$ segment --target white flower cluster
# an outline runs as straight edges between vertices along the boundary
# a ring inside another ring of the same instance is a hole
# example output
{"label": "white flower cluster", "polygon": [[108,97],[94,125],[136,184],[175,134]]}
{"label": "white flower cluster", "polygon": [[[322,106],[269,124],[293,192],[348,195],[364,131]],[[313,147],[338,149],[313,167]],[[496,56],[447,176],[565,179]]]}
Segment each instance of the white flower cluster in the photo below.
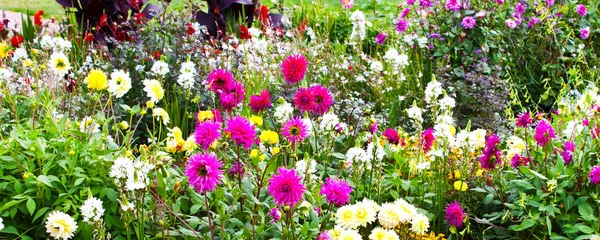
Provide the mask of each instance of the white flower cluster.
{"label": "white flower cluster", "polygon": [[409,118],[420,124],[422,124],[423,120],[422,115],[422,111],[416,104],[412,104],[414,105],[410,108],[406,110]]}
{"label": "white flower cluster", "polygon": [[195,81],[196,74],[195,65],[194,63],[190,61],[185,61],[187,62],[182,63],[180,70],[180,75],[178,76],[177,83],[184,89],[188,90],[192,88]]}
{"label": "white flower cluster", "polygon": [[132,191],[145,188],[149,180],[147,176],[150,170],[154,168],[154,165],[143,162],[138,160],[134,161],[126,157],[120,157],[115,160],[110,172],[109,176],[114,178],[115,184],[121,186],[124,180],[125,182],[125,190]]}
{"label": "white flower cluster", "polygon": [[169,72],[169,65],[165,62],[161,60],[155,61],[151,68],[151,70],[154,74],[158,75],[163,76]]}
{"label": "white flower cluster", "polygon": [[288,120],[291,116],[294,110],[291,104],[286,102],[282,102],[284,103],[278,105],[275,110],[274,116],[280,124]]}
{"label": "white flower cluster", "polygon": [[320,130],[329,131],[335,130],[336,125],[339,123],[339,119],[337,115],[333,113],[329,113],[329,112],[323,115],[319,126]]}
{"label": "white flower cluster", "polygon": [[[298,175],[304,179],[305,178],[315,180],[319,178],[315,175],[316,171],[316,167],[317,163],[314,159],[309,159],[311,160],[307,162],[307,161],[303,159],[296,162],[295,168],[298,173]],[[306,174],[307,176],[304,175]]]}
{"label": "white flower cluster", "polygon": [[102,201],[94,197],[91,197],[86,200],[81,207],[81,214],[84,218],[83,222],[93,222],[95,223],[100,222],[102,217],[104,213],[104,209],[102,205],[103,203]]}
{"label": "white flower cluster", "polygon": [[384,54],[383,58],[385,62],[392,66],[392,74],[395,75],[400,74],[403,69],[409,65],[409,59],[407,55],[405,54],[400,54],[396,49],[392,48],[391,48]]}
{"label": "white flower cluster", "polygon": [[40,47],[45,50],[49,50],[51,49],[55,52],[71,51],[72,45],[71,41],[66,40],[60,37],[52,37],[48,35],[43,35],[39,41]]}
{"label": "white flower cluster", "polygon": [[353,26],[352,31],[350,37],[351,41],[353,41],[357,39],[361,41],[365,39],[366,35],[366,27],[368,26],[372,26],[370,22],[366,21],[365,15],[360,10],[356,10],[356,11],[352,13],[350,17],[350,21],[351,21]]}
{"label": "white flower cluster", "polygon": [[425,92],[425,100],[428,104],[432,104],[435,101],[437,101],[437,99],[443,92],[444,91],[441,84],[437,80],[433,79],[427,84],[424,94]]}

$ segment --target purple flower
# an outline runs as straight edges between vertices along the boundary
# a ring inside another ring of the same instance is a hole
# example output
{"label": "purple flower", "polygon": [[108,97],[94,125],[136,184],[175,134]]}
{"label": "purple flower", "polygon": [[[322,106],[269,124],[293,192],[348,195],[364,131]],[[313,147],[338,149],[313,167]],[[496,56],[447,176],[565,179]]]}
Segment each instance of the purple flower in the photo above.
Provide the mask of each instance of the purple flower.
{"label": "purple flower", "polygon": [[449,224],[455,227],[460,228],[463,224],[464,220],[466,216],[463,209],[458,203],[456,200],[452,203],[450,203],[446,206],[445,211],[446,209],[445,218]]}
{"label": "purple flower", "polygon": [[514,11],[516,15],[522,16],[521,15],[525,12],[525,8],[524,6],[520,1],[515,7]]}
{"label": "purple flower", "polygon": [[587,8],[584,6],[586,5],[578,4],[576,6],[576,12],[582,17],[586,16],[587,14]]}
{"label": "purple flower", "polygon": [[518,117],[516,121],[516,125],[519,127],[521,127],[525,128],[529,126],[529,125],[533,123],[533,120],[529,112],[524,112],[519,116]]}
{"label": "purple flower", "polygon": [[340,0],[341,5],[346,9],[350,9],[352,8],[354,4],[354,0]]}
{"label": "purple flower", "polygon": [[481,164],[481,168],[484,169],[491,170],[495,168],[496,164],[500,164],[502,162],[501,159],[501,152],[498,147],[498,145],[500,141],[499,137],[495,134],[492,135],[486,139],[486,144],[481,156],[479,157]]}
{"label": "purple flower", "polygon": [[197,191],[202,192],[206,192],[211,191],[215,189],[217,185],[221,183],[221,178],[223,178],[223,170],[218,169],[223,166],[222,165],[221,161],[218,160],[215,154],[211,153],[201,154],[203,153],[198,153],[198,154],[191,156],[186,166],[185,174],[188,178],[190,185],[194,187]]}
{"label": "purple flower", "polygon": [[563,144],[563,150],[561,153],[562,156],[565,164],[568,164],[572,162],[573,157],[573,153],[575,149],[575,143],[568,141]]}
{"label": "purple flower", "polygon": [[528,28],[531,29],[536,25],[541,22],[539,18],[535,17],[531,19],[528,24]]}
{"label": "purple flower", "polygon": [[419,6],[422,6],[420,7],[425,8],[433,6],[433,3],[429,0],[420,0],[419,2]]}
{"label": "purple flower", "polygon": [[280,219],[281,217],[280,211],[279,211],[277,207],[273,207],[269,213],[269,215],[273,218],[270,222],[270,223],[274,223]]}
{"label": "purple flower", "polygon": [[268,90],[263,90],[260,95],[254,95],[250,97],[250,100],[249,105],[253,112],[256,113],[261,112],[259,111],[265,110],[271,107],[272,105],[270,99],[270,94]]}
{"label": "purple flower", "polygon": [[590,31],[590,27],[583,27],[585,28],[580,28],[580,37],[583,39],[587,39],[589,37]]}
{"label": "purple flower", "polygon": [[504,4],[504,0],[496,0],[496,1],[499,5],[503,5]]}
{"label": "purple flower", "polygon": [[298,117],[293,117],[287,121],[284,125],[282,130],[282,134],[288,141],[292,143],[292,147],[295,147],[296,143],[303,141],[308,135],[309,134],[307,128],[302,120]]}
{"label": "purple flower", "polygon": [[553,6],[555,3],[555,1],[553,0],[545,0],[546,5],[549,7]]}
{"label": "purple flower", "polygon": [[293,169],[288,169],[281,167],[277,169],[277,174],[273,174],[273,175],[269,180],[269,185],[267,188],[268,192],[273,196],[275,203],[279,206],[283,206],[283,205],[292,207],[302,199],[303,199],[303,195],[306,190],[305,186],[301,182],[301,177],[297,175],[296,171]]}
{"label": "purple flower", "polygon": [[505,22],[506,26],[512,29],[515,29],[517,27],[517,23],[512,19],[509,19],[505,20]]}
{"label": "purple flower", "polygon": [[317,236],[316,240],[331,240],[331,239],[328,234],[328,231],[326,230],[322,232]]}
{"label": "purple flower", "polygon": [[323,184],[321,189],[319,193],[321,195],[325,195],[327,202],[335,205],[339,207],[344,205],[349,202],[350,198],[350,193],[354,190],[350,186],[345,180],[341,180],[329,178],[327,178],[325,184]]}
{"label": "purple flower", "polygon": [[314,105],[312,109],[310,110],[315,114],[320,116],[329,111],[329,110],[333,104],[333,98],[331,94],[327,88],[320,85],[315,85],[309,88],[310,92],[311,91],[314,98]]}
{"label": "purple flower", "polygon": [[429,128],[422,133],[421,144],[425,153],[429,152],[435,141],[434,129],[433,128]]}
{"label": "purple flower", "polygon": [[236,163],[232,163],[232,165],[229,171],[230,178],[233,174],[233,176],[237,176],[238,178],[242,178],[241,177],[244,173],[245,172],[243,164],[240,162],[234,162]]}
{"label": "purple flower", "polygon": [[430,36],[431,39],[436,39],[440,38],[441,35],[438,33],[431,33]]}
{"label": "purple flower", "polygon": [[195,143],[201,145],[202,149],[207,149],[220,137],[220,133],[221,123],[214,121],[206,121],[202,122],[197,122],[194,134],[195,136]]}
{"label": "purple flower", "polygon": [[600,166],[593,166],[588,176],[590,179],[590,183],[596,185],[599,183],[600,183]]}
{"label": "purple flower", "polygon": [[248,121],[245,117],[237,116],[227,121],[227,127],[225,131],[229,132],[231,136],[231,140],[235,142],[238,145],[243,145],[247,151],[250,148],[254,142],[255,137],[256,133],[256,129],[254,125]]}
{"label": "purple flower", "polygon": [[312,111],[314,108],[316,104],[315,103],[315,97],[312,90],[308,88],[299,88],[294,97],[294,104],[300,111],[305,112]]}
{"label": "purple flower", "polygon": [[530,158],[528,158],[518,155],[520,154],[516,154],[512,157],[511,162],[512,167],[516,169],[517,168],[520,166],[527,166],[530,162],[531,161]]}
{"label": "purple flower", "polygon": [[398,131],[392,128],[388,128],[381,134],[384,136],[385,136],[389,143],[397,145],[400,141],[400,139]]}
{"label": "purple flower", "polygon": [[462,19],[462,27],[465,29],[471,29],[476,26],[476,21],[473,17],[467,16]]}
{"label": "purple flower", "polygon": [[385,33],[379,33],[376,38],[375,41],[375,43],[379,45],[383,45],[388,36],[388,34],[384,32]]}
{"label": "purple flower", "polygon": [[404,19],[400,19],[397,23],[396,25],[396,29],[399,33],[403,33],[407,30],[408,26],[408,21]]}
{"label": "purple flower", "polygon": [[556,137],[555,132],[553,128],[547,121],[548,120],[542,119],[544,120],[540,121],[536,127],[534,138],[534,139],[538,144],[538,145],[543,147],[544,146],[551,141],[551,139],[555,138]]}
{"label": "purple flower", "polygon": [[445,5],[446,9],[453,11],[457,11],[461,9],[461,4],[460,0],[446,0],[446,4]]}
{"label": "purple flower", "polygon": [[400,17],[403,18],[404,18],[410,13],[411,9],[409,8],[405,8],[401,13]]}

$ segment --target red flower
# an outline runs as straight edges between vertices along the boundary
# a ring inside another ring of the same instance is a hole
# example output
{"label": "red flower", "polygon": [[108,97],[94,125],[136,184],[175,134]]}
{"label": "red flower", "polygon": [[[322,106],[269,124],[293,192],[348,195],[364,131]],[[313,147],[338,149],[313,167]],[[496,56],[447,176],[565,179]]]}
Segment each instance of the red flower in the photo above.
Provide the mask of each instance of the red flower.
{"label": "red flower", "polygon": [[135,20],[136,24],[142,24],[144,21],[146,17],[144,13],[137,13],[134,17],[134,22]]}
{"label": "red flower", "polygon": [[85,36],[84,39],[86,42],[90,43],[94,40],[94,36],[93,34],[88,32]]}
{"label": "red flower", "polygon": [[195,29],[194,29],[192,24],[190,23],[188,23],[187,26],[187,34],[189,35],[193,35],[195,33]]}
{"label": "red flower", "polygon": [[34,16],[34,24],[41,27],[42,25],[42,19],[43,19],[42,17],[44,13],[42,10],[38,10]]}
{"label": "red flower", "polygon": [[162,54],[161,51],[157,51],[153,53],[152,56],[154,59],[158,59],[160,58]]}
{"label": "red flower", "polygon": [[16,34],[18,35],[14,35],[10,40],[11,43],[13,47],[18,48],[20,45],[24,40],[24,38],[20,35]]}
{"label": "red flower", "polygon": [[99,24],[100,27],[103,27],[107,25],[107,19],[108,19],[106,14],[103,14],[100,19]]}
{"label": "red flower", "polygon": [[262,24],[265,25],[268,23],[268,19],[269,11],[267,6],[263,5],[262,5],[260,9],[259,15],[260,13],[260,19]]}
{"label": "red flower", "polygon": [[1,21],[0,23],[0,31],[1,33],[4,29],[4,25]]}
{"label": "red flower", "polygon": [[248,29],[248,28],[243,25],[240,25],[240,39],[250,39],[253,37],[249,34]]}

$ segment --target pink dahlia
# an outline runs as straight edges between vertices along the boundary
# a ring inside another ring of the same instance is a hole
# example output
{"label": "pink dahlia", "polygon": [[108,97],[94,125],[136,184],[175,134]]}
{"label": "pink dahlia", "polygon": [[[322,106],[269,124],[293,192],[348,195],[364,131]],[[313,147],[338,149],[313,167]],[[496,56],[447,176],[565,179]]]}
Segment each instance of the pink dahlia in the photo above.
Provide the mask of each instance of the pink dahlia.
{"label": "pink dahlia", "polygon": [[300,54],[289,55],[282,63],[281,66],[281,71],[283,75],[286,82],[290,84],[294,84],[304,79],[308,64],[307,58]]}
{"label": "pink dahlia", "polygon": [[535,132],[534,139],[538,144],[538,145],[543,147],[544,146],[548,143],[554,138],[556,137],[555,132],[552,126],[545,119],[541,121],[540,121],[537,126]]}
{"label": "pink dahlia", "polygon": [[475,27],[476,25],[476,21],[473,17],[469,16],[465,17],[464,17],[461,24],[464,29],[471,29]]}
{"label": "pink dahlia", "polygon": [[590,179],[590,183],[596,185],[599,183],[600,183],[600,166],[593,166],[588,176]]}
{"label": "pink dahlia", "polygon": [[405,8],[401,13],[400,17],[403,18],[404,18],[410,13],[411,9],[412,8]]}
{"label": "pink dahlia", "polygon": [[194,132],[196,143],[200,145],[205,150],[209,148],[220,136],[220,130],[221,126],[220,122],[212,121],[205,121],[203,122],[197,122],[195,132]]}
{"label": "pink dahlia", "polygon": [[382,32],[384,33],[380,33],[376,36],[375,43],[379,45],[383,45],[388,36],[388,33]]}
{"label": "pink dahlia", "polygon": [[583,39],[587,39],[589,37],[590,33],[590,27],[582,27],[584,28],[580,28],[580,37]]}
{"label": "pink dahlia", "polygon": [[322,232],[317,236],[316,240],[331,240],[330,236],[329,235],[327,230],[326,230]]}
{"label": "pink dahlia", "polygon": [[568,164],[572,162],[573,158],[573,153],[575,149],[575,143],[573,142],[568,141],[563,144],[563,150],[561,153],[562,156],[565,164]]}
{"label": "pink dahlia", "polygon": [[282,131],[283,136],[290,142],[292,143],[292,147],[295,147],[296,143],[303,141],[309,134],[307,128],[302,120],[298,117],[293,117],[287,121],[284,125]]}
{"label": "pink dahlia", "polygon": [[495,134],[492,135],[486,139],[486,144],[481,156],[479,157],[481,164],[481,168],[484,169],[490,170],[495,168],[496,164],[498,164],[502,163],[501,158],[501,152],[498,147],[498,145],[500,141],[499,137]]}
{"label": "pink dahlia", "polygon": [[272,176],[269,180],[269,185],[267,189],[269,193],[273,196],[275,203],[280,206],[284,205],[288,205],[292,207],[297,203],[303,198],[302,196],[306,190],[305,186],[301,182],[301,177],[297,175],[296,171],[293,169],[288,169],[281,167],[277,169],[277,174]]}
{"label": "pink dahlia", "polygon": [[191,156],[186,165],[185,175],[187,176],[190,184],[192,186],[198,191],[203,193],[214,190],[218,184],[220,184],[223,177],[223,170],[218,169],[223,166],[222,165],[221,161],[218,160],[215,154],[211,153],[201,154],[203,153],[198,153],[198,154]]}
{"label": "pink dahlia", "polygon": [[237,176],[238,178],[242,178],[241,177],[244,173],[245,172],[243,164],[239,162],[234,162],[231,167],[229,171],[229,175],[230,177]]}
{"label": "pink dahlia", "polygon": [[514,8],[515,15],[521,16],[525,11],[525,6],[520,2],[515,6],[515,10]]}
{"label": "pink dahlia", "polygon": [[269,215],[273,218],[270,222],[270,223],[274,223],[278,221],[281,217],[280,211],[279,211],[277,207],[273,207],[269,213]]}
{"label": "pink dahlia", "polygon": [[227,121],[227,128],[224,130],[231,134],[231,139],[238,145],[243,145],[247,151],[250,148],[254,142],[256,131],[255,127],[248,119],[238,116],[231,119]]}
{"label": "pink dahlia", "polygon": [[425,153],[428,153],[433,145],[435,141],[434,130],[433,128],[428,128],[430,129],[425,130],[422,134],[421,144]]}
{"label": "pink dahlia", "polygon": [[265,110],[271,107],[272,105],[271,101],[270,100],[270,94],[268,90],[263,90],[260,95],[255,95],[250,97],[250,100],[249,105],[253,112],[256,113],[261,112],[259,111]]}
{"label": "pink dahlia", "polygon": [[341,180],[329,178],[327,178],[325,184],[323,184],[319,194],[321,195],[325,195],[327,202],[334,204],[339,207],[344,205],[349,202],[350,198],[350,193],[354,190],[350,186],[345,180]]}
{"label": "pink dahlia", "polygon": [[327,88],[320,85],[317,85],[310,87],[310,89],[314,98],[314,106],[311,111],[320,116],[329,111],[329,110],[333,104],[333,98],[328,89]]}
{"label": "pink dahlia", "polygon": [[578,4],[576,6],[576,11],[581,17],[582,15],[582,17],[587,15],[587,8],[584,6],[586,5]]}
{"label": "pink dahlia", "polygon": [[340,0],[341,5],[346,9],[350,9],[352,8],[354,4],[354,0]]}
{"label": "pink dahlia", "polygon": [[445,211],[446,209],[445,219],[448,220],[449,224],[458,228],[460,228],[463,224],[464,220],[466,216],[463,209],[458,203],[456,200],[454,202],[447,205]]}
{"label": "pink dahlia", "polygon": [[232,109],[238,106],[245,98],[245,89],[243,85],[238,81],[233,80],[229,85],[228,89],[218,91],[220,99],[220,104],[222,109],[226,111],[232,111]]}
{"label": "pink dahlia", "polygon": [[461,9],[461,2],[458,0],[446,0],[446,4],[445,5],[446,9],[453,11],[457,11]]}
{"label": "pink dahlia", "polygon": [[215,69],[217,70],[212,70],[207,77],[206,81],[209,86],[209,89],[214,92],[218,92],[219,90],[223,91],[227,91],[230,87],[234,80],[235,81],[233,76],[232,73],[226,70],[222,69]]}
{"label": "pink dahlia", "polygon": [[397,23],[396,25],[396,29],[399,33],[403,33],[407,30],[408,26],[408,21],[404,19],[400,19]]}
{"label": "pink dahlia", "polygon": [[316,103],[315,100],[316,100],[312,90],[308,88],[299,88],[294,97],[294,104],[300,111],[305,112],[312,111],[315,107]]}
{"label": "pink dahlia", "polygon": [[525,112],[524,112],[517,118],[516,123],[517,127],[521,127],[525,128],[529,126],[529,125],[533,123],[533,119],[530,114],[531,113]]}
{"label": "pink dahlia", "polygon": [[390,128],[388,128],[382,133],[390,143],[393,144],[397,145],[400,141],[400,137],[398,131],[394,129]]}
{"label": "pink dahlia", "polygon": [[531,159],[523,156],[518,155],[520,154],[516,154],[512,157],[511,162],[511,166],[516,169],[517,168],[518,168],[521,166],[528,166],[531,161]]}

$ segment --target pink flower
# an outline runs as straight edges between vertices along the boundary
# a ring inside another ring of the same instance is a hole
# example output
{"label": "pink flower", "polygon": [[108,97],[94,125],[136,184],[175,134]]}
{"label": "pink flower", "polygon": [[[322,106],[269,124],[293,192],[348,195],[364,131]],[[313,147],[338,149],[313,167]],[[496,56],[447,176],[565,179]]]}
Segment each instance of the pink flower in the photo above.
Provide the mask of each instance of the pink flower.
{"label": "pink flower", "polygon": [[496,1],[499,5],[503,5],[504,4],[504,0],[496,0]]}
{"label": "pink flower", "polygon": [[403,18],[404,18],[410,13],[411,9],[409,8],[405,8],[401,13],[400,17]]}
{"label": "pink flower", "polygon": [[523,4],[519,2],[515,7],[514,11],[516,15],[522,16],[521,15],[524,13],[525,9],[524,5]]}
{"label": "pink flower", "polygon": [[308,64],[307,58],[300,54],[289,55],[282,63],[281,66],[281,71],[283,75],[286,82],[290,84],[294,84],[299,82],[304,79]]}
{"label": "pink flower", "polygon": [[529,112],[524,112],[519,116],[518,117],[516,121],[516,125],[519,127],[521,127],[525,128],[529,126],[529,125],[533,123],[533,120]]}
{"label": "pink flower", "polygon": [[434,130],[433,128],[428,128],[430,129],[425,130],[422,134],[421,144],[425,153],[428,153],[433,145],[435,141]]}
{"label": "pink flower", "polygon": [[220,184],[223,177],[223,170],[221,170],[222,164],[217,158],[215,154],[211,153],[201,154],[203,153],[198,153],[198,154],[191,156],[186,165],[185,175],[186,175],[191,186],[193,186],[197,191],[202,192],[206,192],[214,190],[218,184]]}
{"label": "pink flower", "polygon": [[273,218],[270,222],[270,223],[274,223],[278,221],[281,217],[280,211],[275,207],[274,208],[273,207],[269,213],[269,215]]}
{"label": "pink flower", "polygon": [[590,179],[590,183],[596,185],[599,183],[600,183],[600,166],[593,166],[588,176]]}
{"label": "pink flower", "polygon": [[220,90],[225,91],[229,89],[231,84],[235,81],[233,76],[229,71],[222,69],[215,69],[217,70],[212,70],[207,77],[206,81],[209,86],[209,89],[214,92],[218,92]]}
{"label": "pink flower", "polygon": [[305,186],[301,182],[301,177],[299,177],[294,169],[288,169],[281,167],[277,169],[277,174],[274,174],[269,180],[269,185],[267,188],[268,192],[273,196],[275,203],[279,206],[290,206],[292,207],[302,199],[303,199],[303,195],[306,190]]}
{"label": "pink flower", "polygon": [[484,169],[490,170],[495,168],[496,164],[498,164],[502,163],[501,158],[501,152],[498,148],[498,145],[500,141],[499,137],[495,134],[492,135],[486,139],[486,144],[481,156],[480,155],[479,159],[481,163],[481,168]]}
{"label": "pink flower", "polygon": [[556,137],[555,132],[552,126],[544,119],[540,121],[536,128],[535,132],[534,139],[538,144],[538,145],[543,147],[544,146],[552,140],[550,139],[552,139]]}
{"label": "pink flower", "polygon": [[400,141],[400,139],[398,131],[394,129],[390,128],[388,128],[381,134],[384,136],[385,136],[389,143],[397,145]]}
{"label": "pink flower", "polygon": [[460,0],[446,0],[446,4],[445,5],[446,9],[453,11],[457,11],[461,9],[461,4]]}
{"label": "pink flower", "polygon": [[256,129],[254,125],[248,121],[245,117],[237,116],[227,121],[227,127],[225,131],[229,132],[231,136],[231,140],[235,142],[238,145],[243,145],[247,151],[251,147],[254,142],[255,137],[256,133]]}
{"label": "pink flower", "polygon": [[587,15],[587,10],[585,6],[586,5],[578,4],[576,6],[576,12],[582,17]]}
{"label": "pink flower", "polygon": [[403,33],[407,30],[408,26],[408,21],[404,19],[400,19],[397,23],[396,25],[396,29],[399,33]]}
{"label": "pink flower", "polygon": [[515,21],[511,19],[509,19],[505,20],[505,22],[506,26],[512,29],[514,29],[518,26],[517,25]]}
{"label": "pink flower", "polygon": [[476,25],[476,21],[473,17],[467,16],[468,17],[464,17],[462,21],[462,27],[465,29],[471,29],[475,27]]}
{"label": "pink flower", "polygon": [[293,117],[287,121],[284,125],[282,131],[283,136],[290,142],[292,143],[292,147],[295,147],[296,143],[303,141],[307,136],[308,138],[308,133],[307,126],[305,126],[303,121],[298,117]]}
{"label": "pink flower", "polygon": [[196,143],[200,145],[205,150],[209,148],[220,136],[220,131],[221,123],[214,121],[206,121],[202,122],[197,122],[194,134],[195,136]]}
{"label": "pink flower", "polygon": [[384,32],[385,33],[380,33],[376,36],[375,43],[379,45],[383,45],[388,36],[388,34]]}
{"label": "pink flower", "polygon": [[563,144],[563,150],[561,153],[562,156],[565,164],[567,164],[571,163],[573,159],[573,155],[575,148],[575,143],[568,141]]}
{"label": "pink flower", "polygon": [[583,39],[587,39],[589,37],[590,33],[590,27],[583,27],[585,28],[580,28],[580,37]]}
{"label": "pink flower", "polygon": [[354,0],[340,0],[341,5],[346,9],[350,9],[352,8],[354,4]]}
{"label": "pink flower", "polygon": [[345,180],[341,180],[329,178],[327,178],[325,183],[322,187],[319,194],[321,195],[325,195],[327,202],[335,205],[339,207],[344,205],[349,202],[350,198],[350,193],[354,190],[350,186]]}
{"label": "pink flower", "polygon": [[463,224],[464,220],[466,216],[463,209],[458,203],[456,200],[452,203],[450,203],[446,206],[445,211],[446,209],[445,218],[449,224],[455,227],[460,228]]}
{"label": "pink flower", "polygon": [[305,112],[312,111],[314,108],[316,104],[315,100],[316,100],[312,90],[308,88],[299,88],[294,97],[294,104],[300,111]]}
{"label": "pink flower", "polygon": [[253,112],[256,113],[261,112],[259,111],[265,110],[271,107],[273,105],[270,101],[270,94],[268,90],[263,90],[260,95],[254,95],[250,97],[250,100],[249,105]]}
{"label": "pink flower", "polygon": [[514,169],[518,168],[521,166],[528,166],[532,159],[524,157],[519,155],[520,154],[515,154],[511,160],[511,164]]}
{"label": "pink flower", "polygon": [[316,85],[309,88],[314,98],[314,105],[311,111],[320,116],[329,111],[329,110],[333,104],[333,98],[328,89],[327,88],[320,85]]}

